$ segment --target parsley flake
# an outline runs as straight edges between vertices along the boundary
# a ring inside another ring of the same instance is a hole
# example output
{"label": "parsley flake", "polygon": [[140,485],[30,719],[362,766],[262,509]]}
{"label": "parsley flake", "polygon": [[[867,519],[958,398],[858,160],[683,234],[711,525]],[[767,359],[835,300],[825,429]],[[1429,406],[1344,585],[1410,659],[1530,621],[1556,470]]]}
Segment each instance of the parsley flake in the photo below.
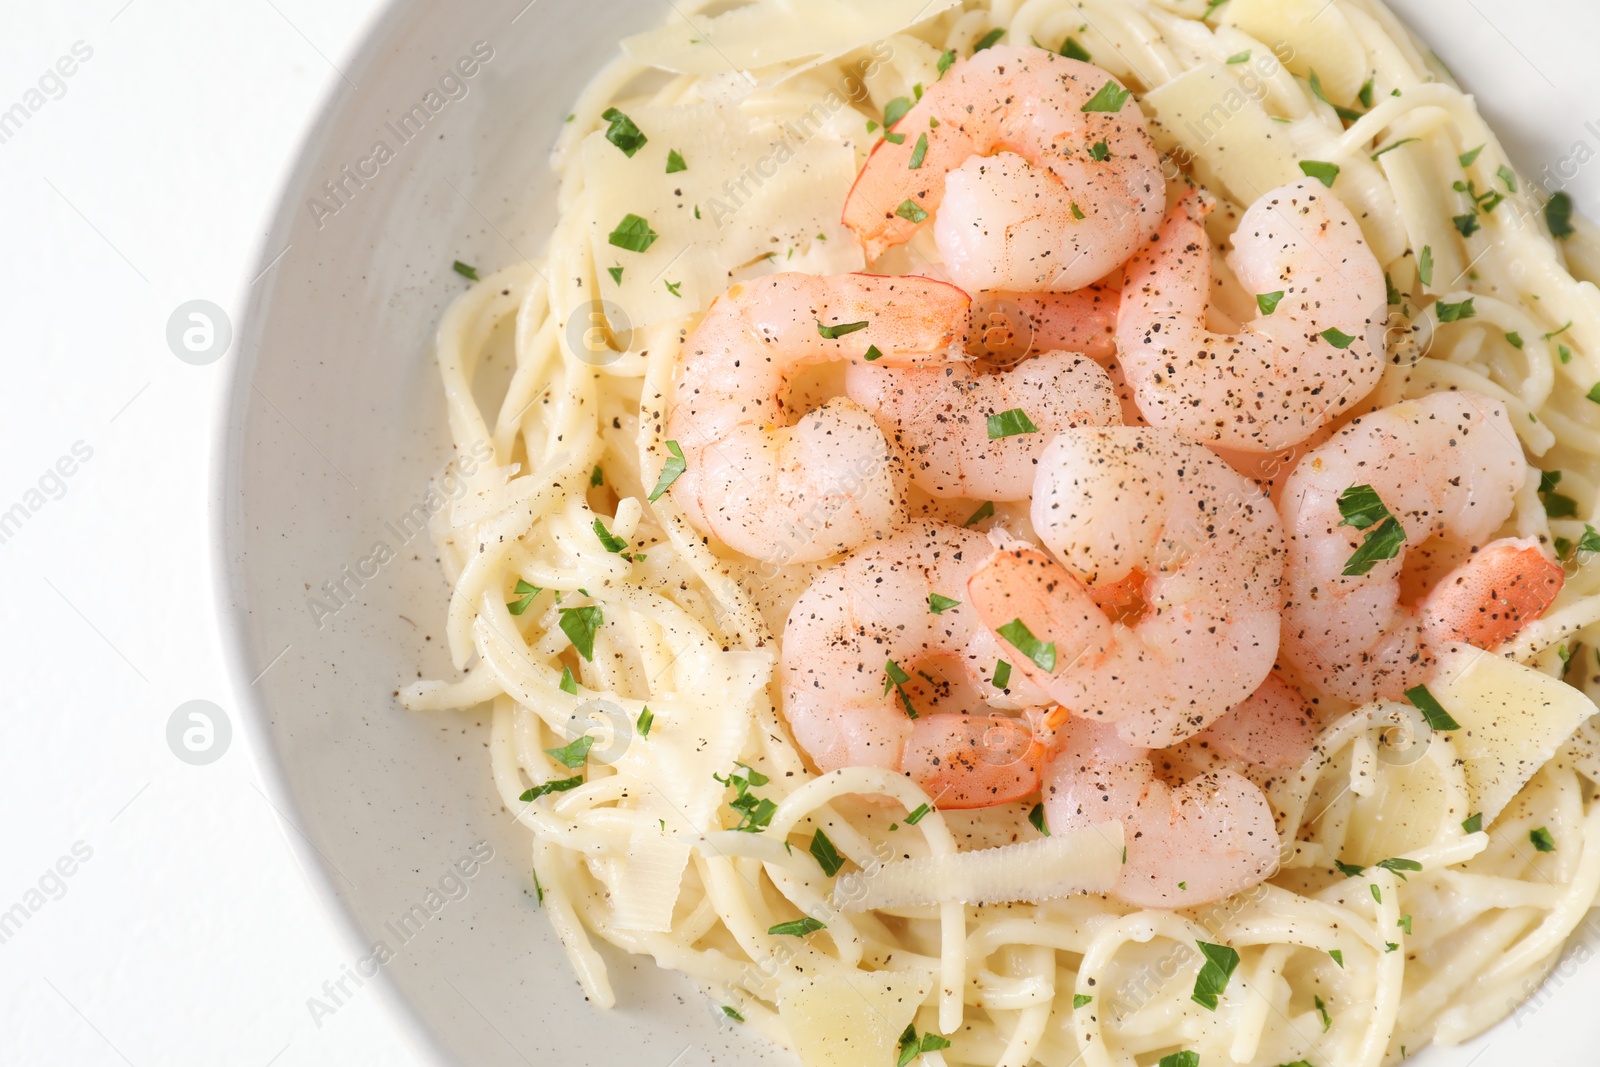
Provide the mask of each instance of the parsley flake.
{"label": "parsley flake", "polygon": [[1197,941],[1198,947],[1207,960],[1196,978],[1191,1000],[1214,1012],[1217,1008],[1219,995],[1225,991],[1232,973],[1238,965],[1240,958],[1236,950],[1230,947]]}
{"label": "parsley flake", "polygon": [[674,440],[665,441],[670,456],[665,462],[658,478],[658,482],[648,497],[648,501],[655,503],[687,469],[686,460],[679,444]]}
{"label": "parsley flake", "polygon": [[649,140],[631,119],[615,107],[607,109],[600,117],[609,124],[605,134],[606,139],[631,159]]}
{"label": "parsley flake", "polygon": [[1021,652],[1045,672],[1053,674],[1056,668],[1057,650],[1054,643],[1045,643],[1038,640],[1020,619],[1014,619],[997,629],[996,633]]}
{"label": "parsley flake", "polygon": [[997,440],[1020,435],[1039,432],[1039,428],[1034,424],[1022,408],[1013,408],[1001,413],[987,416],[987,431],[989,440]]}
{"label": "parsley flake", "polygon": [[1113,81],[1107,81],[1095,95],[1079,109],[1085,113],[1120,113],[1132,92],[1119,86]]}

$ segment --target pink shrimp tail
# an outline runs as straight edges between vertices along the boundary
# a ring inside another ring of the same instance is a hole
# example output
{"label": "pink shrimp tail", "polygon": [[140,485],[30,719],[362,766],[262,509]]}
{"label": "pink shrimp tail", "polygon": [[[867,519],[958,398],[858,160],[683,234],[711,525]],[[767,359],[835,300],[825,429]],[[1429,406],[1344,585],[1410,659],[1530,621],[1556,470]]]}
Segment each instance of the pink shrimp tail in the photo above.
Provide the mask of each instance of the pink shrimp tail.
{"label": "pink shrimp tail", "polygon": [[1542,616],[1564,585],[1564,572],[1535,539],[1504,539],[1492,542],[1444,577],[1419,605],[1426,630],[1426,645],[1436,649],[1447,643],[1463,643],[1491,651],[1516,635],[1524,626]]}

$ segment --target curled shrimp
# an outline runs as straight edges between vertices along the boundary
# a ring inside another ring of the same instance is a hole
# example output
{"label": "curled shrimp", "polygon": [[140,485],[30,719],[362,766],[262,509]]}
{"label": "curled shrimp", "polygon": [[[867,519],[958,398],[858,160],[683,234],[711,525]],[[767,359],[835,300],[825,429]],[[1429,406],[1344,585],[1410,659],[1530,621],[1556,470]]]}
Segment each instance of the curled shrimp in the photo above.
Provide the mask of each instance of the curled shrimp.
{"label": "curled shrimp", "polygon": [[1052,353],[1030,359],[1011,370],[985,374],[975,363],[905,370],[853,364],[847,371],[847,395],[873,415],[885,435],[902,449],[913,483],[936,498],[960,497],[1006,501],[1028,499],[1041,454],[1057,433],[1077,426],[1117,424],[1121,409],[1107,371],[1086,358],[1069,353]]}
{"label": "curled shrimp", "polygon": [[[981,620],[1014,647],[1012,658],[1054,700],[1081,716],[1114,722],[1124,741],[1147,748],[1166,748],[1200,731],[1256,690],[1272,668],[1278,646],[1284,544],[1277,514],[1262,492],[1205,449],[1163,429],[1112,427],[1070,430],[1053,441],[1040,460],[1031,507],[1033,531],[1055,557],[1024,543],[1002,543],[978,569],[967,589]],[[1103,608],[1096,595],[1120,587],[1123,594]]]}
{"label": "curled shrimp", "polygon": [[990,548],[984,535],[940,523],[914,522],[891,538],[858,551],[816,577],[789,612],[782,645],[783,712],[798,745],[824,772],[849,765],[893,768],[913,778],[945,808],[981,807],[1019,799],[1037,790],[1050,734],[1040,712],[1019,718],[993,712],[969,713],[972,707],[1041,708],[1049,698],[1015,672],[1004,689],[994,686],[999,647],[964,600],[967,582]]}
{"label": "curled shrimp", "polygon": [[1176,430],[1192,440],[1236,452],[1271,452],[1297,444],[1368,396],[1381,377],[1387,353],[1371,346],[1374,317],[1388,314],[1384,275],[1350,211],[1320,183],[1306,179],[1269,192],[1246,211],[1237,227],[1228,261],[1241,284],[1258,298],[1261,314],[1230,336],[1207,331],[1204,318],[1212,285],[1211,250],[1198,194],[1190,193],[1177,204],[1156,236],[1128,265],[1117,333],[1123,364],[1141,410],[1151,424]]}
{"label": "curled shrimp", "polygon": [[788,272],[738,284],[714,302],[683,345],[665,435],[680,446],[687,467],[670,490],[695,527],[750,557],[783,562],[812,561],[847,551],[896,529],[903,521],[905,476],[903,461],[867,413],[847,398],[837,398],[792,422],[783,394],[788,376],[808,365],[829,361],[881,359],[888,367],[965,358],[957,344],[967,325],[968,297],[950,285],[922,277],[816,276]]}
{"label": "curled shrimp", "polygon": [[[1359,704],[1379,697],[1394,698],[1427,678],[1434,662],[1433,650],[1452,641],[1493,649],[1544,612],[1562,587],[1564,573],[1535,540],[1491,539],[1508,517],[1530,471],[1503,405],[1478,393],[1441,392],[1374,412],[1351,423],[1302,459],[1287,481],[1282,497],[1283,518],[1289,534],[1283,644],[1288,663],[1325,691]],[[1369,487],[1405,535],[1362,574],[1353,559],[1369,538],[1384,536],[1384,515],[1346,520],[1339,500],[1355,505],[1359,487]],[[1465,561],[1437,577],[1456,559]]]}
{"label": "curled shrimp", "polygon": [[1157,153],[1139,109],[1124,88],[1102,69],[1034,47],[996,46],[953,65],[893,127],[895,138],[877,144],[845,202],[843,221],[860,238],[870,260],[911,238],[931,216],[937,244],[951,279],[970,293],[989,290],[1076,290],[1102,277],[1125,261],[1155,229],[1165,208],[1166,188]]}
{"label": "curled shrimp", "polygon": [[1127,744],[1110,723],[1071,719],[1055,732],[1058,750],[1043,774],[1043,803],[1050,832],[1058,834],[1112,820],[1123,822],[1128,852],[1114,895],[1138,907],[1179,908],[1216,902],[1273,876],[1279,864],[1279,843],[1270,806],[1258,785],[1230,769],[1213,770],[1174,786],[1156,775],[1158,753]]}

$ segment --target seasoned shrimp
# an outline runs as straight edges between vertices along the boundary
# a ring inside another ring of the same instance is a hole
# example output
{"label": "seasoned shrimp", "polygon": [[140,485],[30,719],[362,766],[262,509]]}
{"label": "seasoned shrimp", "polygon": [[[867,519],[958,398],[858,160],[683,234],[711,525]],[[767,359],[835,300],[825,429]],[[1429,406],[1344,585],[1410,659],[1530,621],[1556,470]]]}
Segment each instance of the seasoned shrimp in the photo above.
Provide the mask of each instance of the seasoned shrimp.
{"label": "seasoned shrimp", "polygon": [[1369,395],[1382,375],[1387,353],[1371,348],[1373,316],[1388,314],[1384,275],[1350,211],[1322,185],[1308,178],[1269,192],[1244,212],[1227,260],[1243,286],[1257,297],[1262,313],[1232,336],[1208,332],[1204,317],[1212,285],[1211,250],[1198,194],[1190,193],[1174,208],[1158,234],[1128,265],[1117,331],[1123,363],[1139,405],[1150,424],[1171,428],[1198,442],[1235,452],[1270,452],[1298,444]]}
{"label": "seasoned shrimp", "polygon": [[[1274,664],[1280,623],[1283,540],[1277,514],[1263,493],[1205,449],[1157,428],[1113,427],[1066,431],[1041,456],[1030,512],[1035,533],[1055,558],[1025,543],[1001,544],[979,568],[967,589],[981,620],[1018,650],[1018,665],[1055,700],[1077,715],[1113,722],[1124,741],[1147,748],[1166,748],[1200,731],[1259,688]],[[1143,596],[1113,615],[1096,602],[1095,592],[1132,581]]]}
{"label": "seasoned shrimp", "polygon": [[1156,228],[1165,207],[1166,188],[1157,153],[1138,107],[1114,78],[1099,68],[1034,47],[996,46],[953,65],[893,127],[902,142],[884,140],[875,147],[846,200],[843,221],[858,235],[870,260],[910,238],[933,215],[935,239],[951,278],[965,290],[1070,291],[1089,285],[1123,263]]}
{"label": "seasoned shrimp", "polygon": [[964,359],[958,345],[967,325],[968,297],[950,285],[922,277],[814,276],[789,272],[738,284],[715,301],[683,347],[665,435],[681,447],[687,468],[672,486],[673,496],[694,526],[747,556],[784,562],[814,561],[849,550],[894,530],[903,521],[905,476],[903,461],[865,410],[846,398],[836,398],[791,425],[783,394],[787,377],[806,365],[835,360],[881,359],[884,365],[901,367]]}
{"label": "seasoned shrimp", "polygon": [[1187,907],[1215,902],[1270,878],[1278,869],[1279,843],[1270,806],[1259,787],[1238,773],[1224,769],[1200,775],[1175,788],[1156,776],[1155,762],[1161,755],[1126,743],[1110,723],[1072,719],[1055,732],[1059,750],[1044,771],[1043,794],[1046,821],[1052,833],[1059,834],[1114,819],[1124,823],[1127,854],[1115,895],[1134,906],[1164,908]]}
{"label": "seasoned shrimp", "polygon": [[887,540],[861,550],[818,576],[789,611],[782,645],[783,711],[797,743],[823,771],[854,765],[894,768],[913,778],[945,808],[981,807],[1019,799],[1037,790],[1050,734],[1043,715],[966,714],[937,710],[949,706],[1042,708],[1051,701],[1018,672],[1011,673],[1007,691],[994,686],[998,647],[965,600],[966,583],[990,548],[984,535],[941,523],[915,522]]}
{"label": "seasoned shrimp", "polygon": [[1041,454],[1058,432],[1078,426],[1118,424],[1120,417],[1119,401],[1107,372],[1089,359],[1068,353],[1053,353],[1033,358],[1010,370],[986,374],[973,364],[911,369],[880,368],[874,365],[853,365],[847,369],[847,395],[873,415],[883,433],[898,445],[906,458],[912,482],[935,498],[961,497],[1005,501],[1028,499]]}
{"label": "seasoned shrimp", "polygon": [[[1503,405],[1478,393],[1441,392],[1377,411],[1350,424],[1302,460],[1286,483],[1281,507],[1289,535],[1283,643],[1288,663],[1324,690],[1359,704],[1380,697],[1393,698],[1426,679],[1434,663],[1433,649],[1452,641],[1493,649],[1547,609],[1563,584],[1563,571],[1534,540],[1490,540],[1510,515],[1529,469]],[[1474,554],[1407,604],[1407,574],[1436,554],[1455,559],[1464,551]],[[1370,537],[1383,540],[1388,515],[1403,529],[1403,543],[1390,546],[1392,558],[1378,558],[1365,573],[1352,573],[1352,558]],[[1344,519],[1340,497],[1352,508],[1365,494],[1348,492],[1370,486],[1386,513]]]}
{"label": "seasoned shrimp", "polygon": [[1272,673],[1252,695],[1184,744],[1179,751],[1187,760],[1206,766],[1235,766],[1258,782],[1252,771],[1281,771],[1299,768],[1312,751],[1316,736],[1316,716],[1304,696],[1277,673]]}

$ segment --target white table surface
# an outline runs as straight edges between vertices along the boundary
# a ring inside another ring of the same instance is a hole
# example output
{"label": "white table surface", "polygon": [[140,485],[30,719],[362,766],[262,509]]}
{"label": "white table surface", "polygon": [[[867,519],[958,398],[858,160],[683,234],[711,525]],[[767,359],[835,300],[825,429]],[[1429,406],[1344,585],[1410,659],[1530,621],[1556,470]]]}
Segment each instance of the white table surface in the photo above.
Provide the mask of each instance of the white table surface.
{"label": "white table surface", "polygon": [[[381,0],[74,0],[46,5],[0,0],[0,113],[17,103],[78,41],[88,57],[0,147],[0,307],[8,337],[0,399],[0,515],[21,502],[31,513],[22,527],[0,528],[0,647],[4,648],[0,798],[6,829],[0,856],[0,910],[43,902],[21,925],[0,926],[0,1062],[11,1065],[413,1064],[373,996],[358,994],[318,1027],[305,1003],[346,964],[329,922],[284,844],[285,826],[257,788],[254,757],[238,728],[225,754],[205,767],[182,763],[167,746],[166,723],[179,704],[201,698],[233,711],[215,634],[208,502],[219,407],[231,359],[196,367],[176,359],[166,342],[167,320],[177,306],[196,297],[239,308],[282,177],[308,124],[339,77],[332,65],[353,50]],[[93,455],[33,510],[28,492],[80,440]],[[90,858],[38,897],[27,895],[76,843]]]}
{"label": "white table surface", "polygon": [[[207,507],[219,408],[231,361],[194,366],[178,360],[165,342],[168,316],[193,298],[241,307],[267,217],[297,143],[381,0],[68,0],[47,5],[0,0],[0,113],[17,103],[77,44],[85,59],[0,146],[0,306],[8,338],[0,400],[0,518],[22,504],[26,521],[0,530],[0,646],[4,672],[0,799],[7,829],[0,857],[0,1061],[7,1064],[148,1065],[414,1063],[374,996],[358,994],[318,1025],[306,1004],[346,963],[320,902],[312,896],[283,839],[292,833],[256,786],[254,757],[239,730],[218,760],[198,767],[179,760],[166,742],[168,718],[188,700],[212,700],[228,714],[236,681],[223,676],[215,632]],[[1505,41],[1515,38],[1559,64],[1582,61],[1591,41],[1561,34],[1564,7],[1483,2],[1458,11],[1483,23],[1448,59],[1460,70],[1507,60]],[[1583,128],[1591,102],[1506,133],[1524,157],[1557,161]],[[58,482],[46,474],[76,447],[93,454]],[[1505,97],[1485,108],[1498,119],[1518,112]]]}

